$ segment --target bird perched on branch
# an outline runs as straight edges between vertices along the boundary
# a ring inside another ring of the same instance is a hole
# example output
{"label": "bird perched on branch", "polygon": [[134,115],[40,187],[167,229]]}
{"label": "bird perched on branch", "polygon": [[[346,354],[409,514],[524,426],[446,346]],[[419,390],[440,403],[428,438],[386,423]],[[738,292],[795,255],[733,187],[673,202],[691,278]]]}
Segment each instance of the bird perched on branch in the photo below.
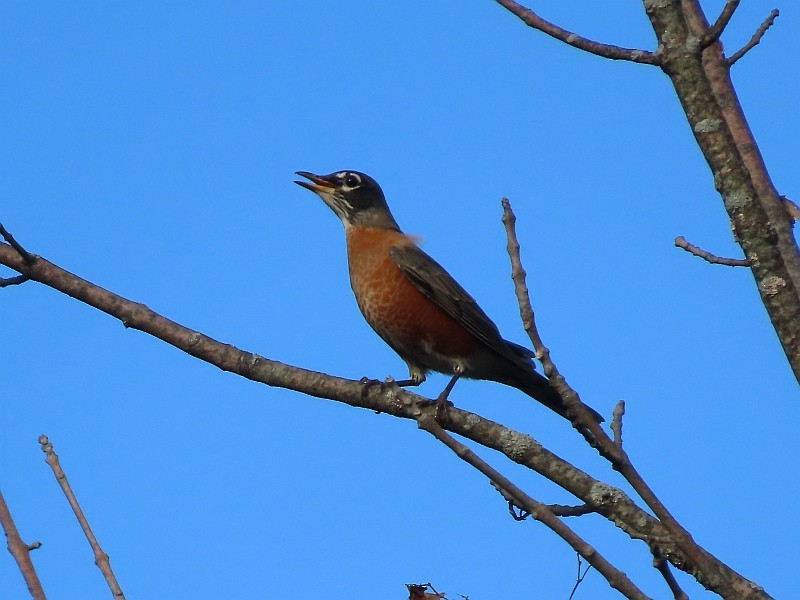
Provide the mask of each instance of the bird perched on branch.
{"label": "bird perched on branch", "polygon": [[[517,388],[562,416],[567,416],[566,406],[547,379],[535,371],[532,351],[502,338],[496,326],[472,298],[443,267],[418,247],[413,238],[403,233],[391,213],[382,190],[376,181],[364,173],[353,171],[339,171],[326,176],[298,170],[297,174],[309,180],[294,182],[316,193],[341,220],[345,229],[350,281],[358,305],[365,319],[376,332],[408,365],[410,379],[396,382],[405,386],[416,386],[423,382],[430,370],[453,376],[438,398],[442,404],[459,378],[491,380]],[[604,419],[590,409],[598,423]]]}

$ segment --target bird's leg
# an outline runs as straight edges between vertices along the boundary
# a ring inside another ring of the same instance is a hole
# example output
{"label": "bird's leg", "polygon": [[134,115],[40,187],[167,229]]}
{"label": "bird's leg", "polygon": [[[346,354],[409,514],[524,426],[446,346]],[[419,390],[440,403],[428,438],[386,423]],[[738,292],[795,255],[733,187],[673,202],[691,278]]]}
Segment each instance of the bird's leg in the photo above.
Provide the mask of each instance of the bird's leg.
{"label": "bird's leg", "polygon": [[461,372],[459,371],[453,375],[451,379],[437,398],[437,403],[442,404],[446,403],[449,395],[455,384],[461,377]]}
{"label": "bird's leg", "polygon": [[436,399],[436,412],[435,417],[437,421],[445,414],[450,404],[448,401],[448,397],[454,386],[461,376],[463,371],[461,368],[456,367],[454,374],[448,383]]}

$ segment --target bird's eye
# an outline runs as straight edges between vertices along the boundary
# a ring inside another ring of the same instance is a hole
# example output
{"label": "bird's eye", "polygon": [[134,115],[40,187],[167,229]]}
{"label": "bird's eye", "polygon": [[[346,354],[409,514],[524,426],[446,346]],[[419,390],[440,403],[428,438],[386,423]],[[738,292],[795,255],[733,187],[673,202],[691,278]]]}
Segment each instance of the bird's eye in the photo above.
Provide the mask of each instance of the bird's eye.
{"label": "bird's eye", "polygon": [[352,189],[357,187],[361,185],[361,180],[360,176],[354,173],[350,173],[345,176],[344,180],[344,184],[348,187]]}

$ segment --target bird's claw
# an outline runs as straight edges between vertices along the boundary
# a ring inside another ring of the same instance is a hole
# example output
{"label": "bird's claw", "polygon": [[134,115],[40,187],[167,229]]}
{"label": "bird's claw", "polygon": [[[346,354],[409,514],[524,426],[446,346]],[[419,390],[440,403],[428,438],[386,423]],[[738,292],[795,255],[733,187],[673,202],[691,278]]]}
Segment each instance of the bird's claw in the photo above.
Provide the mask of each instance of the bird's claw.
{"label": "bird's claw", "polygon": [[450,407],[455,405],[445,397],[440,396],[435,399],[423,399],[417,402],[417,407],[428,407],[435,406],[435,414],[434,416],[437,422],[438,422],[446,416]]}
{"label": "bird's claw", "polygon": [[358,381],[362,385],[361,396],[364,400],[368,394],[370,389],[376,385],[380,386],[382,388],[384,384],[380,381],[376,379],[372,379],[367,377],[363,377]]}
{"label": "bird's claw", "polygon": [[435,401],[435,419],[437,423],[441,423],[442,419],[447,416],[447,412],[451,406],[454,406],[453,403],[448,400],[446,396],[440,395]]}

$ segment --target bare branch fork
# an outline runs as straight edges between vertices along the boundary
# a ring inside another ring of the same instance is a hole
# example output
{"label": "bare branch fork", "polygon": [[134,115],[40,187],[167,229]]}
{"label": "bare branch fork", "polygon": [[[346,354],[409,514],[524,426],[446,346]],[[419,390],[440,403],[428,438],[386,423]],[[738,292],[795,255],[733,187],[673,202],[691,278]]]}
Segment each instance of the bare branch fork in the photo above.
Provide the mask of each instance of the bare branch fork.
{"label": "bare branch fork", "polygon": [[[254,381],[344,403],[401,418],[419,420],[421,412],[435,410],[419,407],[425,398],[391,385],[371,386],[365,395],[363,384],[283,364],[220,342],[165,318],[146,307],[103,289],[39,257],[29,265],[11,245],[0,243],[0,263],[118,319],[128,327],[140,330],[206,362]],[[760,589],[705,551],[701,551],[702,562],[697,562],[697,552],[687,552],[684,543],[673,535],[674,528],[669,528],[636,505],[622,490],[595,479],[544,448],[533,438],[470,412],[453,408],[446,411],[440,426],[450,431],[503,454],[513,461],[542,475],[574,495],[620,528],[632,538],[644,540],[650,545],[657,545],[665,558],[678,567],[694,575],[701,584],[724,595],[733,581],[752,591],[743,598],[769,598]],[[599,426],[593,434],[607,437]]]}
{"label": "bare branch fork", "polygon": [[585,39],[544,20],[531,10],[511,0],[495,0],[528,25],[572,46],[600,56],[656,65],[670,78],[696,140],[713,174],[716,187],[722,198],[734,232],[756,281],[756,286],[796,378],[800,381],[800,253],[792,231],[792,219],[773,184],[744,115],[730,79],[730,67],[746,52],[758,43],[779,13],[774,9],[745,47],[727,59],[717,41],[729,22],[739,2],[728,0],[715,23],[709,26],[698,0],[641,0],[659,44],[656,52],[622,49]]}
{"label": "bare branch fork", "polygon": [[26,251],[16,240],[11,233],[6,230],[4,226],[0,222],[0,235],[20,256],[26,265],[31,265],[35,261],[35,257]]}
{"label": "bare branch fork", "polygon": [[[34,260],[34,257],[28,253],[0,223],[0,236],[10,245],[14,248],[27,264],[32,264]],[[0,278],[0,288],[21,284],[29,280],[27,276],[21,273],[20,275],[7,278]]]}
{"label": "bare branch fork", "polygon": [[713,174],[715,185],[723,200],[733,230],[734,238],[741,246],[760,295],[795,377],[800,381],[800,253],[792,230],[793,221],[782,198],[776,190],[745,117],[730,78],[730,65],[718,44],[711,45],[699,55],[688,53],[684,49],[708,29],[708,24],[698,0],[683,0],[679,2],[646,2],[648,18],[662,43],[661,49],[665,58],[664,71],[670,78],[696,140]]}
{"label": "bare branch fork", "polygon": [[527,25],[567,44],[590,53],[606,58],[655,65],[660,64],[660,59],[657,54],[644,50],[626,48],[593,41],[562,28],[542,18],[532,10],[523,6],[512,0],[495,0],[501,5],[518,17]]}
{"label": "bare branch fork", "polygon": [[[676,520],[637,471],[622,445],[622,417],[624,413],[624,403],[619,403],[615,409],[611,426],[614,437],[613,441],[590,414],[576,392],[568,384],[555,365],[537,330],[525,280],[526,274],[521,262],[520,248],[515,229],[516,218],[508,200],[504,197],[501,202],[503,209],[502,221],[505,227],[507,236],[507,248],[512,267],[512,277],[523,323],[545,372],[567,406],[575,428],[583,434],[588,431],[590,435],[585,435],[586,439],[626,480],[671,534],[673,540],[704,570],[711,568],[713,557],[695,543],[690,534]],[[671,589],[674,583],[667,578],[667,572],[659,562],[658,567]],[[657,545],[651,545],[652,551],[662,555]],[[739,581],[727,582],[737,586]]]}
{"label": "bare branch fork", "polygon": [[688,596],[682,589],[675,578],[669,567],[669,563],[661,555],[657,548],[653,548],[653,565],[661,574],[673,595],[674,600],[689,600]]}
{"label": "bare branch fork", "polygon": [[575,551],[604,576],[611,586],[619,591],[627,598],[644,600],[648,598],[623,572],[617,569],[594,548],[558,519],[550,508],[529,496],[464,445],[458,442],[444,430],[431,414],[422,414],[418,419],[419,427],[428,432],[450,449],[460,458],[478,470],[497,486],[513,497],[514,502],[534,518],[544,524],[570,545]]}
{"label": "bare branch fork", "polygon": [[[800,380],[800,254],[792,232],[792,221],[775,189],[744,117],[729,76],[730,65],[759,41],[777,15],[774,10],[743,50],[726,60],[717,41],[730,20],[738,4],[737,0],[729,0],[714,25],[710,27],[697,0],[642,0],[659,44],[652,61],[640,61],[658,65],[671,79],[696,139],[712,171],[717,188],[722,197],[737,239],[741,245],[763,301],[796,377]],[[565,402],[574,408],[574,424],[584,424],[594,436],[598,449],[620,471],[688,552],[695,543],[663,507],[650,503],[657,500],[634,472],[621,446],[621,417],[611,426],[618,449],[608,445],[601,429],[585,421],[580,400],[550,363],[549,355],[537,335],[531,337],[544,368]],[[530,10],[516,3],[496,0],[528,25],[569,44],[607,58],[631,58],[606,54],[589,44],[577,44],[571,34],[544,21]],[[731,597],[747,597],[752,591],[733,579],[725,583]],[[520,303],[524,322],[532,321]],[[694,559],[703,558],[693,552]]]}
{"label": "bare branch fork", "polygon": [[588,573],[591,569],[591,565],[588,565],[586,569],[582,573],[582,562],[579,554],[577,557],[577,570],[576,581],[568,599],[569,600],[573,600],[573,599],[578,588]]}
{"label": "bare branch fork", "polygon": [[[613,441],[587,414],[577,394],[558,371],[535,330],[532,310],[528,330],[546,372],[570,409],[572,422],[599,452],[620,472],[659,519],[655,519],[638,507],[622,491],[595,480],[544,449],[534,439],[462,410],[450,410],[440,425],[417,406],[420,397],[391,386],[374,387],[364,396],[360,384],[288,366],[229,346],[161,317],[146,307],[102,289],[26,252],[0,225],[0,233],[8,243],[0,245],[0,262],[18,271],[17,284],[30,277],[120,319],[127,326],[145,331],[200,359],[253,380],[392,414],[432,427],[457,454],[462,451],[445,428],[498,451],[556,482],[635,538],[645,540],[653,552],[655,563],[677,599],[686,596],[671,584],[665,560],[694,575],[701,584],[728,598],[768,598],[765,592],[698,547],[655,496],[632,465],[622,445],[623,404],[617,404],[611,426]],[[557,26],[511,0],[495,0],[530,26],[575,47],[606,58],[658,65],[669,76],[682,103],[694,135],[714,175],[714,179],[778,335],[798,379],[800,375],[800,262],[791,229],[791,221],[770,179],[729,80],[729,67],[759,42],[778,14],[774,10],[744,48],[726,60],[717,42],[739,3],[729,0],[714,25],[709,26],[696,0],[642,0],[660,45],[656,52],[622,48],[589,40]],[[554,513],[520,492],[510,494],[522,509],[560,524]],[[520,264],[522,285],[514,287],[530,307]],[[779,286],[764,285],[768,280],[781,282]],[[570,538],[574,544],[582,545],[580,538]],[[596,552],[589,546],[582,547],[589,553]]]}
{"label": "bare branch fork", "polygon": [[706,30],[700,41],[700,48],[703,49],[709,46],[718,40],[729,22],[741,0],[727,0],[725,5],[718,18],[713,25]]}

